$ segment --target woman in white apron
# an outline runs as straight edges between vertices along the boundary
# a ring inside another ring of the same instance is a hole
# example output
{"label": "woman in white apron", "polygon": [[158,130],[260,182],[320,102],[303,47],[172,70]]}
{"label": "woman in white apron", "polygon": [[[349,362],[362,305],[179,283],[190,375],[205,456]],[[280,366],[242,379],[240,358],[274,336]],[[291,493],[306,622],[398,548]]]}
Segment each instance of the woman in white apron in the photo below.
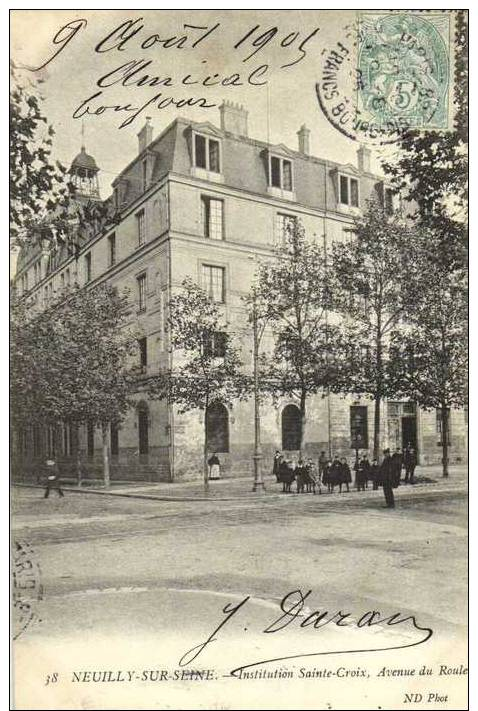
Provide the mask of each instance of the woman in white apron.
{"label": "woman in white apron", "polygon": [[209,468],[209,480],[215,480],[220,479],[220,461],[216,453],[212,453],[214,454],[209,458],[208,462]]}

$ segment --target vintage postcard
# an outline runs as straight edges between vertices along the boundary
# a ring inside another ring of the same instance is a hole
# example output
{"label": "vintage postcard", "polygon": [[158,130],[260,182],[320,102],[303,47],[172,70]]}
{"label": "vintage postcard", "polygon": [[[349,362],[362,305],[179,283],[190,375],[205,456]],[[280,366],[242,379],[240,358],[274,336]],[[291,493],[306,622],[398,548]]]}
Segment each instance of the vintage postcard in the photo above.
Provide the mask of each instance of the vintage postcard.
{"label": "vintage postcard", "polygon": [[468,709],[468,10],[366,9],[306,10],[11,10],[10,19],[11,446],[13,709]]}

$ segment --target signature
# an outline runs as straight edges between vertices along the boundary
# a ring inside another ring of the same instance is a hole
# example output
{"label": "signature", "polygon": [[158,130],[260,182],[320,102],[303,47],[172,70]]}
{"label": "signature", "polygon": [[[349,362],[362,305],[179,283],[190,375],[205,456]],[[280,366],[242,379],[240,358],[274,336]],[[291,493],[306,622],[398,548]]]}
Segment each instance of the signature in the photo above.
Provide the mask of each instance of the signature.
{"label": "signature", "polygon": [[[340,610],[331,612],[327,610],[304,611],[305,603],[312,593],[312,589],[304,593],[298,589],[285,594],[280,603],[280,614],[262,630],[262,634],[276,634],[291,626],[300,629],[309,629],[318,630],[327,626],[345,627],[359,629],[368,628],[378,625],[391,627],[408,623],[416,630],[424,634],[414,642],[403,644],[371,648],[355,649],[345,648],[340,650],[308,652],[286,656],[264,659],[238,667],[230,672],[232,676],[237,676],[245,669],[270,663],[299,658],[333,654],[345,654],[367,652],[377,652],[416,646],[427,642],[433,635],[433,630],[418,623],[414,615],[407,615],[397,612],[384,616],[378,611],[374,610],[365,611],[359,618],[351,612],[344,612]],[[246,606],[251,597],[247,595],[237,604],[230,603],[226,604],[222,611],[225,617],[213,631],[207,639],[187,651],[181,658],[179,662],[179,666],[186,666],[195,660],[213,643],[217,641],[219,632]]]}

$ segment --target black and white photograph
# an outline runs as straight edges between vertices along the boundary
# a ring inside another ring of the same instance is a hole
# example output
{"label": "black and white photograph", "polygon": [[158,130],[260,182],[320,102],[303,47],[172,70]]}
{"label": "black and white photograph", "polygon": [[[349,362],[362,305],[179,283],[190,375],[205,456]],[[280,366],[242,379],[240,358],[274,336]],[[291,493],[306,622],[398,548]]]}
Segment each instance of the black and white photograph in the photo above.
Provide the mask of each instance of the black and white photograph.
{"label": "black and white photograph", "polygon": [[10,217],[10,385],[11,709],[453,709],[468,709],[468,72],[468,9],[10,9],[9,213]]}

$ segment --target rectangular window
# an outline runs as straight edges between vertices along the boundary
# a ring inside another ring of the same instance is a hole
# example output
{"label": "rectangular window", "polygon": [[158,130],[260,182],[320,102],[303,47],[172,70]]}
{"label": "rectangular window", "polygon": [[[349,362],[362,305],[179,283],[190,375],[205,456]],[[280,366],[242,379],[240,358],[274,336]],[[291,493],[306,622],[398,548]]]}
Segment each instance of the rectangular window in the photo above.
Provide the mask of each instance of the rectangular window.
{"label": "rectangular window", "polygon": [[223,267],[219,267],[207,265],[202,265],[202,278],[203,288],[211,299],[216,302],[223,303],[224,301],[224,276],[225,270]]}
{"label": "rectangular window", "polygon": [[340,176],[340,202],[343,204],[349,204],[348,180],[348,178],[344,176]]}
{"label": "rectangular window", "polygon": [[277,236],[278,240],[284,242],[287,238],[294,230],[296,225],[297,219],[295,216],[290,215],[281,213],[277,213],[276,218],[276,228]]}
{"label": "rectangular window", "polygon": [[146,309],[146,274],[142,274],[137,277],[138,301],[138,310],[143,313]]}
{"label": "rectangular window", "polygon": [[292,166],[291,162],[287,160],[282,160],[282,185],[283,189],[288,191],[292,191]]}
{"label": "rectangular window", "polygon": [[142,245],[145,241],[145,217],[144,210],[142,210],[136,214],[137,225],[137,229],[138,245]]}
{"label": "rectangular window", "polygon": [[[436,428],[438,439],[437,445],[442,446],[443,442],[443,420],[441,407],[436,410]],[[451,439],[450,414],[450,408],[446,408],[446,440],[449,446],[450,445]]]}
{"label": "rectangular window", "polygon": [[71,435],[72,433],[71,426],[67,424],[63,424],[63,455],[67,456],[71,456],[72,450],[72,439]]}
{"label": "rectangular window", "polygon": [[220,156],[220,146],[219,141],[199,134],[194,134],[194,158],[195,166],[212,172],[221,173]]}
{"label": "rectangular window", "polygon": [[116,236],[114,232],[113,234],[109,235],[108,239],[109,259],[109,266],[113,266],[116,262]]}
{"label": "rectangular window", "polygon": [[201,200],[202,226],[203,235],[208,238],[218,240],[223,240],[223,201],[221,200],[210,198],[202,195]]}
{"label": "rectangular window", "polygon": [[220,163],[219,146],[219,142],[212,139],[208,139],[209,147],[209,170],[215,172],[220,172]]}
{"label": "rectangular window", "polygon": [[47,454],[49,458],[55,458],[56,454],[56,434],[54,426],[48,426],[47,431]]}
{"label": "rectangular window", "polygon": [[91,253],[89,253],[85,255],[85,281],[87,282],[91,281],[92,275]]}
{"label": "rectangular window", "polygon": [[63,272],[60,277],[60,283],[61,289],[64,289],[65,287],[65,275]]}
{"label": "rectangular window", "polygon": [[42,451],[42,439],[40,427],[39,425],[33,425],[33,452],[34,456],[39,456]]}
{"label": "rectangular window", "polygon": [[368,449],[368,410],[367,406],[358,406],[354,405],[350,407],[350,431],[351,443],[350,445],[352,449]]}
{"label": "rectangular window", "polygon": [[271,155],[270,157],[269,176],[269,181],[271,186],[292,192],[293,188],[292,163],[286,159]]}
{"label": "rectangular window", "polygon": [[272,155],[271,160],[271,186],[281,188],[281,176],[280,163],[280,159]]}
{"label": "rectangular window", "polygon": [[65,274],[66,286],[69,286],[70,284],[70,271],[71,270],[67,269]]}
{"label": "rectangular window", "polygon": [[215,358],[224,358],[226,352],[227,334],[224,332],[214,332],[205,334],[204,341],[204,351],[205,355]]}
{"label": "rectangular window", "polygon": [[94,426],[92,423],[88,423],[87,426],[87,456],[89,457],[93,457],[94,455]]}
{"label": "rectangular window", "polygon": [[139,339],[138,338],[139,355],[141,372],[146,372],[147,362],[147,337],[143,337]]}
{"label": "rectangular window", "polygon": [[196,134],[195,135],[195,164],[197,167],[207,169],[206,154],[206,137]]}
{"label": "rectangular window", "polygon": [[393,199],[393,190],[389,188],[388,188],[386,189],[385,190],[385,195],[384,206],[386,214],[390,216],[393,215],[394,210]]}
{"label": "rectangular window", "polygon": [[359,185],[358,180],[344,175],[340,175],[339,186],[340,197],[339,198],[341,204],[349,205],[353,207],[359,207]]}
{"label": "rectangular window", "polygon": [[112,457],[117,457],[119,454],[119,432],[117,423],[112,422],[110,426],[110,449]]}

